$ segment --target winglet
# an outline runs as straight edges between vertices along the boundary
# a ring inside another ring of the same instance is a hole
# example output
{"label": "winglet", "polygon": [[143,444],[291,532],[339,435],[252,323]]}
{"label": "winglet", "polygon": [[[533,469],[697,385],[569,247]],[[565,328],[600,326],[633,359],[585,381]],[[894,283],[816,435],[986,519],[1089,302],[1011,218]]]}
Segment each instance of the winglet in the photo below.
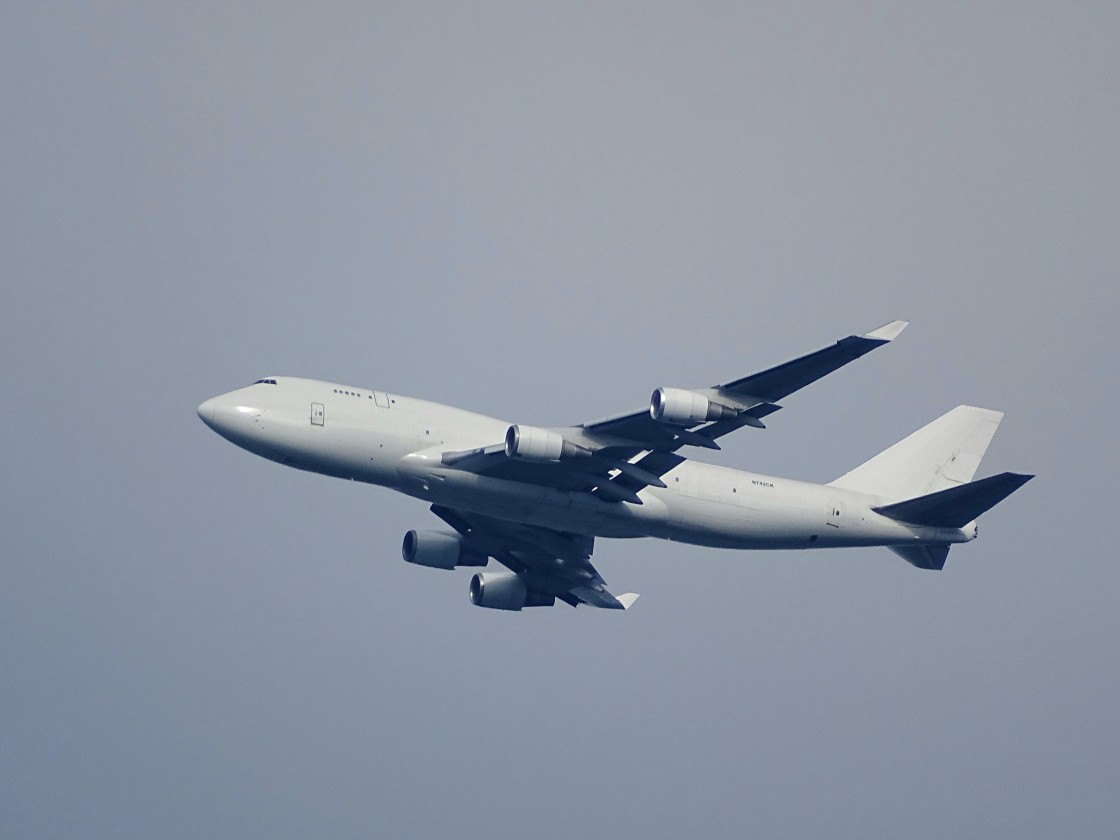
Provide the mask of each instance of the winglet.
{"label": "winglet", "polygon": [[876,329],[862,336],[864,338],[873,339],[888,342],[896,338],[910,323],[904,320],[895,320]]}
{"label": "winglet", "polygon": [[640,596],[636,593],[626,593],[615,597],[616,599],[622,606],[624,610],[630,608]]}
{"label": "winglet", "polygon": [[626,610],[640,597],[634,593],[628,593],[615,597],[600,584],[596,589],[589,586],[578,586],[570,590],[568,594],[582,602],[591,606],[603,609]]}

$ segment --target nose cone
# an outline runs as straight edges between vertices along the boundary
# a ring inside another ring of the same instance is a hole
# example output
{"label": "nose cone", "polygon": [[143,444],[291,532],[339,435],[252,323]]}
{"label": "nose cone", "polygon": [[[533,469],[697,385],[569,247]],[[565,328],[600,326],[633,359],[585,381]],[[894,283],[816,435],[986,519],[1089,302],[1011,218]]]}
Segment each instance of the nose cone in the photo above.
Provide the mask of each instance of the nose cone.
{"label": "nose cone", "polygon": [[206,425],[213,429],[214,425],[215,401],[214,397],[206,400],[198,406],[197,411],[198,415]]}
{"label": "nose cone", "polygon": [[253,396],[242,389],[237,391],[218,395],[205,401],[198,406],[197,412],[201,420],[212,430],[223,437],[240,446],[246,447],[251,443],[258,442],[262,433],[261,418],[263,413],[259,405],[249,404],[246,398]]}

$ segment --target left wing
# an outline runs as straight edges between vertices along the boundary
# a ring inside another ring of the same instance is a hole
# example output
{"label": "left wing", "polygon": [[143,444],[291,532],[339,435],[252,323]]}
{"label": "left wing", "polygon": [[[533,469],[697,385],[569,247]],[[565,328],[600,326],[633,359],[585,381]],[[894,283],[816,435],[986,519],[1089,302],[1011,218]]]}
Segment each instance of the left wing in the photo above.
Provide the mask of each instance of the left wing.
{"label": "left wing", "polygon": [[718,438],[744,426],[763,428],[762,418],[781,409],[778,401],[897,337],[907,325],[907,321],[894,321],[866,334],[848,336],[827,347],[760,372],[724,384],[695,390],[660,388],[655,391],[649,408],[559,430],[511,426],[505,442],[467,451],[442,453],[443,465],[493,477],[541,485],[568,492],[589,492],[606,501],[642,504],[638,493],[647,486],[665,487],[662,476],[687,459],[677,452],[687,445],[719,450]]}
{"label": "left wing", "polygon": [[[545,528],[506,521],[473,513],[467,513],[432,504],[431,510],[461,535],[465,545],[475,552],[494,557],[521,580],[532,597],[528,603],[551,603],[551,598],[558,598],[575,607],[581,603],[608,609],[628,609],[637,599],[637,594],[631,593],[615,596],[607,590],[605,582],[589,560],[594,547],[594,538]],[[476,594],[472,585],[472,600]]]}

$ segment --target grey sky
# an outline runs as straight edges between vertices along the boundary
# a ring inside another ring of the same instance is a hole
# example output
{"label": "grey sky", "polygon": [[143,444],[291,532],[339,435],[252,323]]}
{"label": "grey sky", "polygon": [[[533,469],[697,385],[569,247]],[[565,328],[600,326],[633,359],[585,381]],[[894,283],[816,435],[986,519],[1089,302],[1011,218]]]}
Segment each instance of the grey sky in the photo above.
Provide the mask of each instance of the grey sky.
{"label": "grey sky", "polygon": [[[6,3],[0,13],[0,302],[3,551],[0,563],[0,834],[6,837],[638,837],[1112,837],[1120,820],[1120,675],[1114,520],[1120,259],[1120,12],[1115,4],[624,4],[531,8],[523,4],[198,5]],[[407,567],[398,557],[403,531],[436,524],[423,505],[382,490],[289,471],[230,447],[196,419],[197,402],[270,373],[319,376],[426,397],[528,423],[573,423],[641,405],[656,385],[703,385],[744,374],[898,317],[914,324],[897,342],[790,399],[765,432],[744,431],[714,458],[727,465],[827,481],[960,402],[1008,413],[981,471],[1037,471],[1039,478],[983,519],[980,541],[954,550],[944,574],[919,573],[883,549],[825,553],[730,553],[656,542],[598,542],[595,563],[614,588],[644,595],[625,616],[563,607],[505,616],[469,606],[466,575]]]}

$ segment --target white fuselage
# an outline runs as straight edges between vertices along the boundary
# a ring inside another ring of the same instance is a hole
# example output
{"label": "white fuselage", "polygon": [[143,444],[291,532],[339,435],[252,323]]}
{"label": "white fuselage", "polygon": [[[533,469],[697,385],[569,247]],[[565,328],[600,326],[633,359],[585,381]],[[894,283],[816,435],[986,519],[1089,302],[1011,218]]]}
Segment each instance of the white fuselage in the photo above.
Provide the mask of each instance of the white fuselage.
{"label": "white fuselage", "polygon": [[974,529],[920,527],[897,522],[871,510],[884,499],[838,488],[756,474],[688,460],[662,476],[666,488],[647,487],[638,493],[643,504],[605,500],[585,492],[566,492],[534,484],[484,476],[443,464],[442,453],[483,447],[502,442],[510,423],[432,402],[315,380],[273,376],[263,384],[255,384],[208,400],[199,407],[200,417],[224,438],[260,456],[307,471],[379,485],[453,509],[585,535],[617,538],[652,537],[721,548],[774,549],[964,542],[974,538]]}

